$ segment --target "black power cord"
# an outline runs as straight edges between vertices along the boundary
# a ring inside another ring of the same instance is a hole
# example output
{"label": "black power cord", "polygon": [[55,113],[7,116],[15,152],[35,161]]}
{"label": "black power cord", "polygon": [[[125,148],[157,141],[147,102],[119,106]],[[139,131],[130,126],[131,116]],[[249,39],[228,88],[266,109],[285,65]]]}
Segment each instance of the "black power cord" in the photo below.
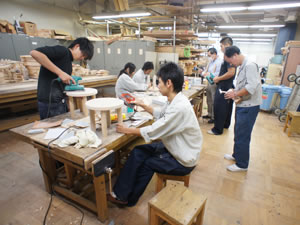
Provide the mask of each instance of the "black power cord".
{"label": "black power cord", "polygon": [[[51,206],[53,199],[53,195],[54,195],[58,198],[62,200],[68,204],[74,207],[75,208],[82,214],[81,219],[80,225],[82,225],[84,217],[84,213],[80,208],[69,201],[63,198],[62,198],[54,191],[53,184],[56,179],[56,177],[54,178],[54,182],[46,171],[41,164],[41,162],[39,159],[39,164],[43,172],[48,178],[51,182],[51,190],[52,190],[50,194],[51,197],[50,200],[47,210],[44,216],[43,223],[43,225],[46,225],[46,222],[47,216],[51,207]],[[69,127],[61,133],[58,137],[54,139],[49,142],[47,147],[49,156],[50,157],[52,158],[50,148],[50,144],[52,143],[61,137],[65,132],[71,128],[72,127]]]}

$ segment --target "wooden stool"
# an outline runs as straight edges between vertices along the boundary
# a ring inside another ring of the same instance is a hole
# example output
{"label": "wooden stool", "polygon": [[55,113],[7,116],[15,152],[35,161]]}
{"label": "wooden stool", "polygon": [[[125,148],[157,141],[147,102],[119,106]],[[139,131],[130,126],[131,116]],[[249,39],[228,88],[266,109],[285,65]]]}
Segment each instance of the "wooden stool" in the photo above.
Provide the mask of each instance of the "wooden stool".
{"label": "wooden stool", "polygon": [[169,184],[160,192],[149,201],[148,206],[149,225],[159,225],[162,219],[169,224],[174,225],[189,225],[193,224],[198,225],[202,225],[203,223],[206,200],[206,197],[200,194],[193,193],[190,189],[182,185],[178,184]]}
{"label": "wooden stool", "polygon": [[69,104],[71,116],[71,118],[75,118],[75,112],[74,114],[75,108],[74,98],[78,98],[80,103],[79,104],[80,111],[86,116],[88,116],[88,111],[86,107],[87,97],[90,96],[93,98],[91,99],[95,99],[97,92],[98,92],[97,89],[91,88],[84,88],[84,90],[80,91],[70,91],[66,92],[66,94],[69,98]]}
{"label": "wooden stool", "polygon": [[[291,132],[296,132],[300,133],[300,112],[293,112],[289,111],[286,118],[286,121],[283,132],[284,131],[285,132],[287,128],[289,128],[288,133],[289,138],[291,136]],[[290,125],[289,123],[290,120]]]}
{"label": "wooden stool", "polygon": [[180,176],[164,174],[157,173],[157,178],[156,193],[160,192],[166,185],[166,181],[169,180],[180,181],[184,182],[184,186],[189,187],[189,184],[190,174],[184,176]]}
{"label": "wooden stool", "polygon": [[95,119],[96,111],[100,111],[101,113],[101,123],[102,137],[107,137],[108,132],[107,129],[111,124],[110,114],[110,110],[112,110],[116,109],[117,113],[118,120],[118,124],[123,122],[122,113],[122,107],[125,103],[121,100],[116,98],[96,98],[98,99],[93,99],[86,102],[86,106],[89,110],[90,118],[90,122],[91,128],[95,133],[96,129],[96,124]]}

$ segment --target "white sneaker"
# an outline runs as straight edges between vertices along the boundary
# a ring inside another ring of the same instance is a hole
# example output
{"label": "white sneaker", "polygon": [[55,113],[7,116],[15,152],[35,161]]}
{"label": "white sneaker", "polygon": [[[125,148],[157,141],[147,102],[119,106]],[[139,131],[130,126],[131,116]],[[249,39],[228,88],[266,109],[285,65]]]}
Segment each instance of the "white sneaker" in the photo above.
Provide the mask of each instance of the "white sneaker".
{"label": "white sneaker", "polygon": [[208,134],[215,135],[215,134],[212,130],[208,130],[207,132]]}
{"label": "white sneaker", "polygon": [[225,153],[224,158],[228,160],[232,160],[235,161],[235,159],[232,155],[228,154],[226,154]]}
{"label": "white sneaker", "polygon": [[236,165],[237,164],[233,164],[229,166],[227,166],[227,170],[231,171],[232,172],[233,172],[247,171],[247,168],[241,168]]}

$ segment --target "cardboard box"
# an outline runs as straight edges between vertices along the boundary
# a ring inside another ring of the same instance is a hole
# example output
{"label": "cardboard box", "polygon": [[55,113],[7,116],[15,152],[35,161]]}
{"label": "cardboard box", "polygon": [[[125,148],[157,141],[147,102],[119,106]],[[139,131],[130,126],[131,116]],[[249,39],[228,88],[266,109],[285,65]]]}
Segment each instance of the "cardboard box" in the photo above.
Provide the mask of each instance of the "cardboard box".
{"label": "cardboard box", "polygon": [[21,21],[20,24],[24,29],[24,33],[25,33],[30,36],[37,36],[38,33],[37,26],[35,23],[28,21],[27,22]]}
{"label": "cardboard box", "polygon": [[54,36],[54,30],[46,29],[38,29],[37,35],[38,37],[49,38],[53,38]]}

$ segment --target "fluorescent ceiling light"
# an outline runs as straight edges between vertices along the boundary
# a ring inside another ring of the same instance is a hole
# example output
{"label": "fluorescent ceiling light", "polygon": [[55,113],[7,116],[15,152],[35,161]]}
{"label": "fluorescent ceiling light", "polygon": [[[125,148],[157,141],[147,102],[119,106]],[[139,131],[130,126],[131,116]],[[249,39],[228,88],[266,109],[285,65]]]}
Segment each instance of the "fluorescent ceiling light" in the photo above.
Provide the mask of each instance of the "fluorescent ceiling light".
{"label": "fluorescent ceiling light", "polygon": [[264,5],[256,5],[255,7],[255,5],[248,7],[248,10],[257,10],[274,9],[290,8],[295,7],[300,7],[300,3],[299,2],[297,3],[292,3],[280,4]]}
{"label": "fluorescent ceiling light", "polygon": [[233,38],[234,41],[267,41],[271,42],[273,40],[271,39],[257,39],[253,38],[255,39],[247,38]]}
{"label": "fluorescent ceiling light", "polygon": [[234,11],[253,10],[259,10],[274,9],[291,8],[296,7],[300,7],[300,2],[296,2],[298,3],[292,3],[278,4],[260,5],[255,5],[247,7],[241,6],[224,7],[220,8],[213,8],[215,7],[207,8],[203,8],[199,11],[204,13],[207,12],[217,12]]}
{"label": "fluorescent ceiling light", "polygon": [[284,25],[253,25],[249,26],[249,28],[278,28],[286,26]]}
{"label": "fluorescent ceiling light", "polygon": [[236,29],[251,28],[278,28],[286,26],[284,25],[239,25],[233,26],[235,25],[229,26],[225,25],[223,26],[217,26],[218,28],[223,29]]}
{"label": "fluorescent ceiling light", "polygon": [[114,19],[123,18],[136,17],[140,17],[149,16],[152,14],[148,12],[143,12],[141,13],[127,13],[111,15],[95,16],[93,16],[93,19]]}
{"label": "fluorescent ceiling light", "polygon": [[199,10],[202,12],[218,12],[233,11],[240,11],[245,10],[248,8],[246,7],[224,7],[220,8],[204,8]]}
{"label": "fluorescent ceiling light", "polygon": [[255,34],[239,33],[228,33],[228,36],[235,37],[275,37],[278,35],[276,34],[262,34],[264,33],[259,34]]}
{"label": "fluorescent ceiling light", "polygon": [[247,28],[250,26],[246,25],[238,25],[234,26],[233,24],[233,26],[227,25],[229,26],[225,25],[223,26],[217,26],[218,28],[223,29],[238,29]]}
{"label": "fluorescent ceiling light", "polygon": [[271,42],[236,42],[239,44],[249,44],[254,45],[258,44],[259,45],[269,45],[273,43]]}

